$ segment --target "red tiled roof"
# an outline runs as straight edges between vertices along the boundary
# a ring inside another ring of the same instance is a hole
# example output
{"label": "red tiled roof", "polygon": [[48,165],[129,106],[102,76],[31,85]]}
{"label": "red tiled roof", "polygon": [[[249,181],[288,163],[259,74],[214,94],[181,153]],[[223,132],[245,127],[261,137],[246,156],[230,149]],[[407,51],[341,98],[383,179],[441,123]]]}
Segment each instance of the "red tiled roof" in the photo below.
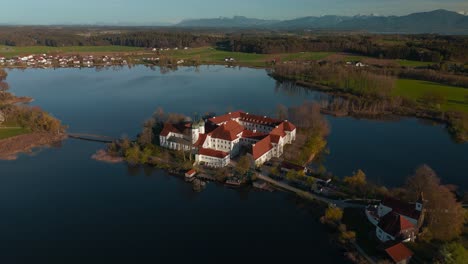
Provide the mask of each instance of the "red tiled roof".
{"label": "red tiled roof", "polygon": [[238,134],[242,133],[243,130],[244,132],[244,127],[238,123],[234,121],[230,120],[213,131],[210,134],[212,138],[216,138],[225,140],[232,141],[236,139]]}
{"label": "red tiled roof", "polygon": [[221,151],[211,149],[201,148],[200,148],[198,152],[199,155],[209,156],[211,157],[222,158],[226,158],[224,157],[229,156],[229,153],[228,153]]}
{"label": "red tiled roof", "polygon": [[254,115],[242,112],[240,112],[240,120],[251,123],[259,124],[267,126],[274,126],[278,125],[283,121],[281,120],[275,119],[264,116]]}
{"label": "red tiled roof", "polygon": [[237,111],[235,112],[231,112],[227,114],[219,116],[214,117],[209,119],[212,123],[219,124],[226,122],[232,119],[235,119],[240,118],[240,120],[247,122],[264,125],[267,126],[274,126],[278,125],[284,121],[276,119],[275,119],[264,116],[254,115],[241,111]]}
{"label": "red tiled roof", "polygon": [[233,118],[239,118],[241,115],[241,111],[236,111],[238,112],[231,112],[227,114],[221,116],[217,116],[209,119],[212,123],[218,124],[226,122],[232,119]]}
{"label": "red tiled roof", "polygon": [[243,131],[242,136],[243,138],[247,138],[260,140],[268,136],[268,134],[260,132],[255,132],[247,129]]}
{"label": "red tiled roof", "polygon": [[393,235],[391,236],[396,237],[403,231],[413,229],[415,228],[415,226],[401,215],[391,212],[381,218],[378,224],[379,229],[380,228],[388,234]]}
{"label": "red tiled roof", "polygon": [[252,145],[252,153],[254,160],[256,160],[272,149],[271,141],[271,137],[269,136],[268,136],[263,139]]}
{"label": "red tiled roof", "polygon": [[195,147],[202,147],[207,137],[207,134],[199,134],[199,138],[198,139],[194,144]]}
{"label": "red tiled roof", "polygon": [[275,127],[270,133],[272,135],[276,135],[278,136],[283,137],[287,134],[284,131],[284,126],[282,122],[281,124]]}
{"label": "red tiled roof", "polygon": [[280,140],[281,137],[278,135],[270,135],[271,139],[271,142],[274,143],[278,144]]}
{"label": "red tiled roof", "polygon": [[296,126],[288,121],[284,121],[283,123],[284,127],[284,130],[287,131],[294,131],[296,128]]}
{"label": "red tiled roof", "polygon": [[403,215],[409,217],[413,219],[419,219],[421,212],[417,210],[416,209],[415,205],[405,202],[389,197],[385,197],[381,203],[382,204],[388,207],[392,208],[392,211],[398,214]]}
{"label": "red tiled roof", "polygon": [[404,245],[401,243],[399,243],[397,244],[386,249],[385,248],[386,253],[390,256],[395,263],[402,262],[400,261],[406,260],[412,257],[413,256],[413,252]]}
{"label": "red tiled roof", "polygon": [[197,174],[196,173],[195,169],[192,169],[188,171],[184,174],[190,176]]}
{"label": "red tiled roof", "polygon": [[191,126],[187,127],[187,124],[175,124],[165,123],[162,132],[159,134],[162,136],[167,137],[169,134],[171,132],[179,134],[184,134],[185,129],[190,128],[190,127]]}

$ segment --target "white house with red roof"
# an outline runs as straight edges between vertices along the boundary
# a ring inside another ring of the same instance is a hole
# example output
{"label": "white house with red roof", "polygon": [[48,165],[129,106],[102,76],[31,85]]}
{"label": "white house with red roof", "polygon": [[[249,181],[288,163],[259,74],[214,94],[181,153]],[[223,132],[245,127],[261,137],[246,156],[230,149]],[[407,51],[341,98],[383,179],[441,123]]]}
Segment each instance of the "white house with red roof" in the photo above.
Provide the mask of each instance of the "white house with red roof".
{"label": "white house with red roof", "polygon": [[166,124],[160,135],[161,146],[172,149],[182,149],[187,150],[194,149],[198,150],[196,156],[196,162],[201,163],[213,167],[222,167],[226,166],[230,163],[230,159],[238,156],[242,147],[248,148],[257,167],[274,157],[280,157],[283,153],[283,145],[292,143],[296,138],[296,127],[291,123],[286,120],[275,119],[264,116],[253,115],[241,111],[237,111],[208,119],[207,124],[195,126],[193,124],[187,123],[180,125]]}
{"label": "white house with red roof", "polygon": [[424,205],[423,194],[421,193],[415,204],[408,203],[389,197],[383,199],[378,206],[368,206],[365,211],[370,222],[376,226],[376,236],[381,242],[394,241],[400,241],[405,242],[414,241],[424,220]]}

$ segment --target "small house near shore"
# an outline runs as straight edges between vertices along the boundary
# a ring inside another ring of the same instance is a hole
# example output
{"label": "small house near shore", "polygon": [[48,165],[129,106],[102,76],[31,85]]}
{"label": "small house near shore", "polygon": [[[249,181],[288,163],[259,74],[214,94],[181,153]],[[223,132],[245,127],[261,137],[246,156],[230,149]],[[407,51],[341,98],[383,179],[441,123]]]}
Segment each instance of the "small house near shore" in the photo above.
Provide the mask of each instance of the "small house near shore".
{"label": "small house near shore", "polygon": [[376,235],[379,240],[384,243],[391,241],[402,242],[406,242],[415,241],[415,240],[424,221],[424,205],[423,194],[421,193],[419,198],[414,204],[405,202],[391,197],[387,197],[382,200],[378,206],[368,206],[365,211],[367,218],[376,228]]}
{"label": "small house near shore", "polygon": [[195,169],[192,169],[190,170],[185,173],[185,177],[187,178],[191,178],[195,176],[197,172],[196,171]]}

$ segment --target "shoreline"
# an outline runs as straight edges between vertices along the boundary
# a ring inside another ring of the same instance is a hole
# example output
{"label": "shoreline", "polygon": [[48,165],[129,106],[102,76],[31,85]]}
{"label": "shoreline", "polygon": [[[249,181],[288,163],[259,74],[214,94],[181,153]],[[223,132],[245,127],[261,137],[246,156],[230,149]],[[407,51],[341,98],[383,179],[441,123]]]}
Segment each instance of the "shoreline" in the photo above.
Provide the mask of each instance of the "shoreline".
{"label": "shoreline", "polygon": [[[381,120],[383,121],[401,118],[414,118],[423,120],[432,121],[445,126],[447,133],[456,141],[462,144],[468,142],[468,138],[461,134],[457,134],[454,129],[455,125],[453,122],[454,116],[457,116],[458,112],[438,112],[420,108],[416,109],[407,107],[401,107],[396,109],[392,109],[384,112],[372,113],[360,112],[352,112],[345,110],[331,110],[324,108],[320,109],[322,114],[328,115],[340,118],[341,117],[345,117],[360,118],[372,120]],[[354,96],[353,94],[341,91],[340,89],[312,83],[269,74],[274,79],[279,82],[289,81],[297,85],[316,91],[324,93],[328,95],[340,97],[347,100]]]}
{"label": "shoreline", "polygon": [[66,134],[61,134],[42,132],[33,133],[15,136],[0,140],[0,160],[16,160],[19,154],[24,153],[32,153],[33,148],[51,146],[52,144],[63,141],[67,138]]}
{"label": "shoreline", "polygon": [[[322,111],[323,114],[337,117],[346,117],[363,118],[371,120],[384,120],[393,119],[401,117],[407,117],[433,121],[446,126],[446,130],[457,142],[466,143],[468,139],[464,136],[456,133],[452,119],[446,112],[441,113],[423,109],[415,109],[406,107],[406,108],[395,109],[378,113],[361,113],[351,112],[343,110],[337,111],[330,110],[323,108]],[[195,65],[187,63],[176,65],[166,65],[142,62],[140,63],[109,65],[102,65],[96,64],[91,67],[82,66],[80,67],[69,66],[63,67],[59,66],[45,67],[36,67],[10,66],[4,67],[0,65],[0,68],[11,69],[83,69],[104,68],[117,67],[134,66],[139,65],[149,67],[169,67],[173,68],[182,67],[188,67],[209,66],[213,65],[235,67],[243,67],[255,69],[263,69],[267,70],[272,68],[265,66],[255,66],[239,63],[229,64],[214,61]],[[356,95],[326,86],[280,76],[269,73],[268,75],[279,82],[287,81],[294,82],[294,84],[330,95],[336,96],[348,99]],[[24,99],[13,102],[16,103],[28,103],[33,101],[33,98],[25,97]]]}

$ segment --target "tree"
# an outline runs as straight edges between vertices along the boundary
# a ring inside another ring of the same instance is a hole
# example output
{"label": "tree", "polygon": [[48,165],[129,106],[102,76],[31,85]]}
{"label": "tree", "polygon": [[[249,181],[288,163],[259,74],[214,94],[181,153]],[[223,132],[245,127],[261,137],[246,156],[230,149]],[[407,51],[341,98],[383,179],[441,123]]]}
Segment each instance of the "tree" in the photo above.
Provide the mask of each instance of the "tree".
{"label": "tree", "polygon": [[127,162],[131,165],[135,165],[139,164],[140,160],[140,156],[141,152],[140,148],[138,145],[134,145],[126,150],[125,153],[125,158]]}
{"label": "tree", "polygon": [[349,242],[354,242],[356,238],[356,233],[353,231],[347,230],[347,228],[345,224],[340,224],[338,227],[339,234],[338,237],[338,241],[343,244],[345,244]]}
{"label": "tree", "polygon": [[358,170],[353,176],[349,176],[345,177],[343,181],[353,187],[357,187],[366,185],[366,177],[365,173],[361,170]]}
{"label": "tree", "polygon": [[269,172],[270,175],[273,176],[278,176],[280,173],[278,168],[276,167],[271,167],[270,171]]}
{"label": "tree", "polygon": [[148,163],[153,152],[153,150],[150,146],[146,146],[140,154],[140,163],[144,164]]}
{"label": "tree", "polygon": [[152,119],[145,121],[142,131],[138,137],[138,143],[142,146],[144,146],[149,145],[153,143],[154,136],[153,132],[153,128],[155,124],[155,121]]}
{"label": "tree", "polygon": [[8,97],[7,89],[8,91],[9,87],[8,83],[4,81],[6,79],[7,75],[7,73],[2,69],[0,69],[0,100],[3,100],[7,98],[5,97]]}
{"label": "tree", "polygon": [[439,251],[439,255],[434,262],[436,263],[453,264],[461,264],[465,263],[468,259],[468,250],[461,244],[457,242],[453,242],[451,243],[445,244],[441,247]]}
{"label": "tree", "polygon": [[228,177],[228,172],[229,174],[228,168],[224,167],[216,169],[215,174],[216,181],[217,180],[221,182],[225,182],[227,177]]}
{"label": "tree", "polygon": [[408,196],[408,200],[415,201],[422,192],[424,195],[424,204],[425,216],[427,227],[430,232],[432,238],[444,241],[449,241],[460,236],[465,221],[464,216],[464,210],[461,203],[457,202],[455,195],[445,186],[440,184],[440,180],[432,169],[428,165],[423,165],[416,170],[414,174],[408,178],[405,186]]}
{"label": "tree", "polygon": [[249,158],[245,155],[241,157],[238,162],[235,169],[240,175],[244,175],[250,170],[251,166],[251,162]]}
{"label": "tree", "polygon": [[288,108],[285,106],[281,104],[280,104],[278,105],[277,106],[277,118],[283,120],[287,119],[288,117]]}
{"label": "tree", "polygon": [[307,185],[311,187],[315,185],[316,182],[314,178],[312,177],[306,177],[306,183],[309,184]]}
{"label": "tree", "polygon": [[427,91],[421,98],[425,104],[429,104],[427,105],[439,108],[440,108],[440,105],[446,102],[447,98],[446,97],[442,92],[434,91]]}
{"label": "tree", "polygon": [[343,216],[343,210],[337,207],[330,207],[326,209],[325,214],[323,218],[324,221],[330,223],[338,223],[342,220]]}

